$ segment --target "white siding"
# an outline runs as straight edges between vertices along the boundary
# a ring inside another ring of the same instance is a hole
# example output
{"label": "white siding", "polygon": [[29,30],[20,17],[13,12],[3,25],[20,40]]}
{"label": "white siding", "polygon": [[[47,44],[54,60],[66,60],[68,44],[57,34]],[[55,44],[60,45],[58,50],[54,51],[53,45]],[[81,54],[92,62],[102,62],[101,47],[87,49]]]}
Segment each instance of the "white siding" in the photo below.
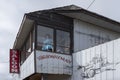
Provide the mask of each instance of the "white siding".
{"label": "white siding", "polygon": [[85,22],[78,20],[75,19],[74,22],[74,52],[80,51],[81,50],[86,49],[93,46],[97,45],[101,43],[107,42],[107,41],[115,39],[120,37],[120,33],[115,32],[102,28],[102,27],[87,23],[88,22]]}
{"label": "white siding", "polygon": [[35,63],[34,56],[34,52],[31,53],[31,54],[22,65],[20,68],[20,75],[21,73],[20,77],[23,79],[33,74],[34,72],[35,74],[35,65],[34,61]]}
{"label": "white siding", "polygon": [[12,76],[12,80],[22,80],[20,76],[20,74],[11,74]]}
{"label": "white siding", "polygon": [[[118,39],[116,40],[102,44],[85,50],[83,50],[79,52],[73,54],[73,80],[120,80],[120,39]],[[85,76],[82,76],[83,75]]]}
{"label": "white siding", "polygon": [[37,73],[41,73],[56,74],[66,74],[71,75],[72,73],[72,59],[71,55],[58,54],[49,52],[37,51],[36,52],[36,71]]}

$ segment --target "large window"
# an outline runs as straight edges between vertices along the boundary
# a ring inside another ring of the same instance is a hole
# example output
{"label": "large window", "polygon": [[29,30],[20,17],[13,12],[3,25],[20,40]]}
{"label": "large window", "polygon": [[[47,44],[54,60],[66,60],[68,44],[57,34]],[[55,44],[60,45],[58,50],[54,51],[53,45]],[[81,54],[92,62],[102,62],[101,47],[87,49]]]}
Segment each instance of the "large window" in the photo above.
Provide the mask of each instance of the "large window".
{"label": "large window", "polygon": [[37,26],[37,44],[36,48],[39,50],[46,51],[55,52],[59,53],[70,54],[70,32],[65,31],[54,28],[50,28],[42,26]]}
{"label": "large window", "polygon": [[53,45],[54,47],[53,38],[53,29],[45,27],[39,26],[38,25],[37,32],[37,49],[39,49],[43,51],[51,51],[51,53],[54,49]]}
{"label": "large window", "polygon": [[68,32],[57,30],[56,33],[56,50],[57,52],[69,54],[70,52],[70,33]]}

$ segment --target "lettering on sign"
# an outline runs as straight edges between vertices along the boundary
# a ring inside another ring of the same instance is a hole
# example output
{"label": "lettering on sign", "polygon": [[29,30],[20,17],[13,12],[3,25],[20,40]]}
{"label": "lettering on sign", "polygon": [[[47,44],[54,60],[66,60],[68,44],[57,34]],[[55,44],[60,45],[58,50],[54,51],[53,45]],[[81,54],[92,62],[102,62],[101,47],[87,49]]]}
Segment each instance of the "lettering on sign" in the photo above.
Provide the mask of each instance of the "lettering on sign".
{"label": "lettering on sign", "polygon": [[19,51],[18,50],[10,49],[10,73],[19,73]]}
{"label": "lettering on sign", "polygon": [[36,58],[39,60],[48,59],[49,58],[58,59],[63,61],[67,63],[72,63],[72,61],[64,57],[57,55],[41,55]]}

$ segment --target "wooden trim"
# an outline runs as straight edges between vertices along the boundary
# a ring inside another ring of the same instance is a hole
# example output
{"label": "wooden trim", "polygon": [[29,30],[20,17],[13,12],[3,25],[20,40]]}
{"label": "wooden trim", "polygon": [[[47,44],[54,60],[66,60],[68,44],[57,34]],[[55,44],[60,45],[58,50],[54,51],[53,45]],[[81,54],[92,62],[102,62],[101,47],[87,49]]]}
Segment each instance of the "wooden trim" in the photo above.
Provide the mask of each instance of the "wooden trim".
{"label": "wooden trim", "polygon": [[56,30],[54,29],[53,35],[54,37],[54,41],[53,39],[54,43],[54,52],[56,52]]}
{"label": "wooden trim", "polygon": [[71,56],[74,51],[74,27],[73,29],[74,24],[72,20],[72,25],[70,33],[70,52]]}
{"label": "wooden trim", "polygon": [[35,74],[37,72],[36,65],[36,54],[37,42],[37,23],[35,23],[35,29],[34,27],[35,31],[35,42],[34,49],[35,47],[34,52],[34,65],[35,69],[34,67],[35,71]]}
{"label": "wooden trim", "polygon": [[70,30],[72,26],[72,20],[73,22],[72,18],[67,17],[59,14],[51,13],[52,14],[48,13],[46,14],[41,14],[37,16],[36,15],[38,14],[34,14],[30,15],[28,13],[28,18],[35,20],[38,24],[45,26],[47,26],[53,28],[62,29],[63,30],[70,31]]}

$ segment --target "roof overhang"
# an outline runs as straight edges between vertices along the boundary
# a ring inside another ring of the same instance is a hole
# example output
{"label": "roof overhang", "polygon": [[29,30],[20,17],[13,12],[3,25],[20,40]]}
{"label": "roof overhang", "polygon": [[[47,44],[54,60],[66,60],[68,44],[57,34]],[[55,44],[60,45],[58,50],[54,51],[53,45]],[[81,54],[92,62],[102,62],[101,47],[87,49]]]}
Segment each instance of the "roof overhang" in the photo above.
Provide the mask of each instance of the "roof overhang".
{"label": "roof overhang", "polygon": [[120,23],[111,19],[105,17],[97,14],[83,9],[78,9],[80,10],[76,10],[66,11],[67,10],[61,11],[59,10],[54,12],[57,12],[58,14],[62,14],[62,15],[70,17],[74,19],[78,19],[84,21],[98,26],[101,27],[112,30],[117,31],[115,32],[120,32]]}
{"label": "roof overhang", "polygon": [[34,22],[34,21],[26,17],[26,14],[23,18],[23,20],[20,27],[16,38],[14,44],[13,49],[20,49],[21,47],[24,43],[24,42],[26,39],[33,26]]}
{"label": "roof overhang", "polygon": [[120,32],[120,23],[116,21],[111,19],[98,14],[87,10],[80,7],[73,5],[69,5],[71,6],[67,6],[55,8],[51,9],[38,11],[34,12],[31,12],[34,14],[35,13],[39,15],[40,14],[49,13],[53,13],[62,14],[62,15],[70,17],[74,19],[78,19],[92,24],[105,28],[119,32]]}

